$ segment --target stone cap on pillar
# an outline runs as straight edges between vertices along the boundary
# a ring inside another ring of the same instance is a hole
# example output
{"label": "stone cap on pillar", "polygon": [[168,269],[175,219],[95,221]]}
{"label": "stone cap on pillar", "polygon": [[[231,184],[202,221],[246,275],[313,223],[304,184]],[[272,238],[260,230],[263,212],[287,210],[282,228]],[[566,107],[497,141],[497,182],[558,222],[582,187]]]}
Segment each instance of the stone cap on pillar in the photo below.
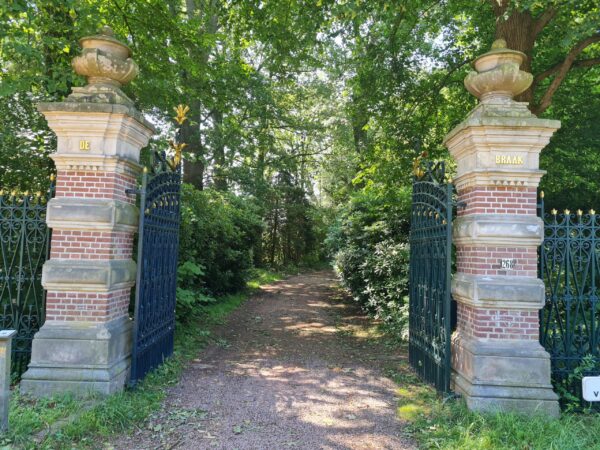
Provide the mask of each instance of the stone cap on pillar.
{"label": "stone cap on pillar", "polygon": [[134,172],[139,171],[138,163],[140,149],[146,146],[156,129],[135,107],[133,101],[121,90],[122,86],[130,82],[138,75],[139,69],[131,57],[132,53],[129,47],[115,38],[111,27],[103,26],[97,35],[84,37],[79,40],[82,49],[81,54],[72,59],[72,65],[76,73],[87,78],[86,86],[73,88],[71,94],[62,102],[46,102],[38,104],[38,110],[43,113],[50,127],[57,135],[57,151],[53,156],[58,170],[66,170],[67,166],[61,161],[67,155],[69,160],[81,160],[83,165],[88,158],[92,163],[103,157],[132,162]]}
{"label": "stone cap on pillar", "polygon": [[457,162],[457,173],[455,180],[458,189],[472,185],[517,186],[536,187],[544,172],[539,169],[539,153],[548,144],[551,137],[560,126],[560,120],[540,119],[530,112],[526,102],[517,102],[513,98],[528,89],[531,85],[534,76],[519,68],[527,56],[521,52],[509,49],[503,39],[499,39],[494,42],[491,50],[477,58],[473,64],[475,70],[466,75],[464,86],[481,101],[471,112],[465,120],[448,133],[443,142]]}
{"label": "stone cap on pillar", "polygon": [[9,329],[5,330],[0,330],[0,341],[2,341],[9,340],[13,338],[17,331],[12,329]]}

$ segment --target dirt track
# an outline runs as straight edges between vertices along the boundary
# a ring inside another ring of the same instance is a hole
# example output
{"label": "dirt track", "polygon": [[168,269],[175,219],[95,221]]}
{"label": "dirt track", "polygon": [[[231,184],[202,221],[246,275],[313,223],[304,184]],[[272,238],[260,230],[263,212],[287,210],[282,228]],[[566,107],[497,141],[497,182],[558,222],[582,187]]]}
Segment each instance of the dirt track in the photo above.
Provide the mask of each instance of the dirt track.
{"label": "dirt track", "polygon": [[113,442],[114,448],[145,449],[166,448],[199,449],[395,449],[414,448],[414,444],[402,432],[402,425],[395,417],[395,384],[381,373],[380,368],[387,362],[403,355],[393,355],[369,338],[370,323],[353,304],[341,300],[334,290],[335,279],[330,272],[317,272],[292,277],[264,288],[231,315],[226,325],[217,330],[215,344],[203,351],[184,373],[179,383],[170,390],[162,412],[156,415],[140,430]]}

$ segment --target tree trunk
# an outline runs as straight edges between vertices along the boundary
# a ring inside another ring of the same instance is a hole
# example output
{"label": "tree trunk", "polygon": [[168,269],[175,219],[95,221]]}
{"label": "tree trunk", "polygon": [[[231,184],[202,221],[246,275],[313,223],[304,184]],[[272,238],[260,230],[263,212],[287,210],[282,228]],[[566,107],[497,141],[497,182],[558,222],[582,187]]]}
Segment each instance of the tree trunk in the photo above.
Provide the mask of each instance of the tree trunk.
{"label": "tree trunk", "polygon": [[211,114],[214,132],[213,157],[214,166],[213,179],[214,188],[221,191],[227,191],[228,187],[228,184],[225,172],[226,163],[224,138],[222,130],[223,122],[223,113],[218,110],[214,110]]}
{"label": "tree trunk", "polygon": [[[536,37],[535,28],[535,20],[529,11],[519,11],[515,9],[505,20],[503,16],[509,5],[509,1],[505,0],[499,5],[496,0],[492,0],[493,9],[496,16],[496,22],[495,39],[501,38],[506,40],[508,48],[522,52],[527,56],[520,69],[531,73],[532,69],[532,54]],[[524,92],[515,98],[515,100],[533,103],[534,98],[533,85]]]}
{"label": "tree trunk", "polygon": [[275,206],[273,213],[273,224],[271,232],[271,244],[270,265],[274,266],[277,244],[278,223],[279,217],[279,199],[276,193]]}
{"label": "tree trunk", "polygon": [[[202,103],[197,96],[190,103],[191,114],[196,114],[197,118],[197,123],[186,122],[182,128],[182,141],[189,145],[185,150],[193,158],[184,158],[183,163],[183,178],[184,182],[189,183],[201,190],[204,188],[204,177],[206,169],[204,160],[205,154],[205,147],[203,143],[200,131],[200,127],[202,110]],[[215,0],[185,0],[186,11],[189,21],[204,14],[209,14],[207,19],[205,28],[201,27],[197,30],[199,35],[216,33],[218,26],[218,20]],[[198,52],[194,47],[188,48],[188,54],[198,59],[202,64],[207,65],[209,58],[209,51],[202,49]],[[198,80],[190,79],[187,73],[184,69],[181,76],[185,80],[184,84],[188,86],[195,84],[198,85]],[[173,12],[177,15],[177,10],[173,8]]]}

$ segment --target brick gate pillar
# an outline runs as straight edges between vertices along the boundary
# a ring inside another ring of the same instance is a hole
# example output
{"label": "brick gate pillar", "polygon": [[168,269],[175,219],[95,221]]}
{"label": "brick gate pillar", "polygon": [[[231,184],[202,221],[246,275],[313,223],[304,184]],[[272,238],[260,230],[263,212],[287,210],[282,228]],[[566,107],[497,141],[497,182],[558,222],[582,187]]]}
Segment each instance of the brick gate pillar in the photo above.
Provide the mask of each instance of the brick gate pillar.
{"label": "brick gate pillar", "polygon": [[84,88],[75,88],[66,101],[58,103],[43,103],[38,105],[58,139],[56,153],[52,156],[57,169],[56,196],[48,203],[47,222],[52,231],[50,259],[44,264],[42,282],[47,291],[46,321],[34,338],[29,368],[22,378],[21,391],[44,397],[54,392],[97,393],[108,394],[122,389],[129,372],[131,345],[131,323],[128,313],[130,294],[136,275],[136,265],[132,259],[133,237],[137,229],[138,215],[134,197],[126,194],[126,189],[136,188],[136,178],[140,170],[139,154],[153,133],[152,127],[133,106],[133,102],[121,91],[120,86],[132,80],[139,73],[129,48],[115,39],[110,28],[105,27],[99,35],[81,39],[82,53],[72,61],[76,72],[87,77],[88,83]]}
{"label": "brick gate pillar", "polygon": [[465,87],[481,101],[463,122],[449,133],[444,141],[458,165],[455,183],[458,194],[458,214],[453,231],[457,254],[457,271],[452,282],[452,294],[457,303],[457,328],[452,340],[453,389],[465,397],[469,408],[483,411],[498,410],[526,412],[536,411],[553,416],[559,415],[557,399],[550,382],[550,358],[538,341],[539,325],[538,313],[544,302],[544,284],[537,276],[537,250],[543,239],[543,224],[536,214],[538,184],[544,172],[539,169],[539,154],[560,125],[560,121],[539,119],[529,112],[526,103],[513,101],[513,97],[526,90],[532,82],[532,75],[519,69],[526,55],[507,49],[504,40],[497,40],[489,51],[474,61],[475,70],[465,78]]}

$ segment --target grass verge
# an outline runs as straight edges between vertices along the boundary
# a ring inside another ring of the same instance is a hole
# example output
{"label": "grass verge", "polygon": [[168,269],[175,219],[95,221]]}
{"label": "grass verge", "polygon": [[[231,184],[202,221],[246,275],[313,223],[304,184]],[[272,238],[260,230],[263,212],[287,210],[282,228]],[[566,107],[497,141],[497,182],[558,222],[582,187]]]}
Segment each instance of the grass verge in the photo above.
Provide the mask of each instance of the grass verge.
{"label": "grass verge", "polygon": [[[518,414],[479,414],[468,410],[463,400],[450,398],[446,399],[440,397],[434,389],[420,380],[410,366],[406,357],[398,361],[380,360],[380,367],[388,377],[394,380],[398,386],[397,393],[397,416],[404,423],[403,430],[409,436],[414,439],[420,448],[427,449],[494,450],[600,450],[600,414],[589,414],[563,413],[558,421],[538,416],[526,416]],[[374,344],[384,345],[389,354],[399,353],[406,356],[408,352],[407,343],[397,338],[402,334],[397,327],[373,320],[367,329],[344,329],[355,337],[367,338]],[[345,296],[344,292],[340,290],[340,300]]]}
{"label": "grass verge", "polygon": [[[12,394],[9,417],[10,428],[8,433],[1,437],[0,448],[49,449],[98,448],[103,438],[126,431],[141,422],[160,407],[169,387],[177,383],[180,375],[187,362],[196,357],[199,351],[212,341],[210,329],[216,325],[223,323],[229,313],[238,307],[260,286],[280,280],[283,274],[257,269],[253,273],[245,292],[221,297],[218,302],[206,307],[202,314],[184,324],[178,324],[176,332],[174,354],[167,362],[151,373],[133,390],[128,389],[121,393],[97,400],[96,404],[87,410],[82,410],[83,401],[67,396],[56,396],[49,399],[38,400],[23,396],[16,391]],[[66,419],[68,423],[60,427],[55,426]]]}
{"label": "grass verge", "polygon": [[504,413],[490,414],[480,414],[469,411],[462,400],[440,398],[434,389],[422,383],[410,368],[408,363],[402,362],[397,368],[389,373],[399,385],[397,414],[399,418],[407,423],[406,429],[418,443],[421,448],[432,449],[498,450],[502,449],[529,450],[567,450],[600,449],[600,416],[563,413],[559,420],[550,420],[546,417]]}

